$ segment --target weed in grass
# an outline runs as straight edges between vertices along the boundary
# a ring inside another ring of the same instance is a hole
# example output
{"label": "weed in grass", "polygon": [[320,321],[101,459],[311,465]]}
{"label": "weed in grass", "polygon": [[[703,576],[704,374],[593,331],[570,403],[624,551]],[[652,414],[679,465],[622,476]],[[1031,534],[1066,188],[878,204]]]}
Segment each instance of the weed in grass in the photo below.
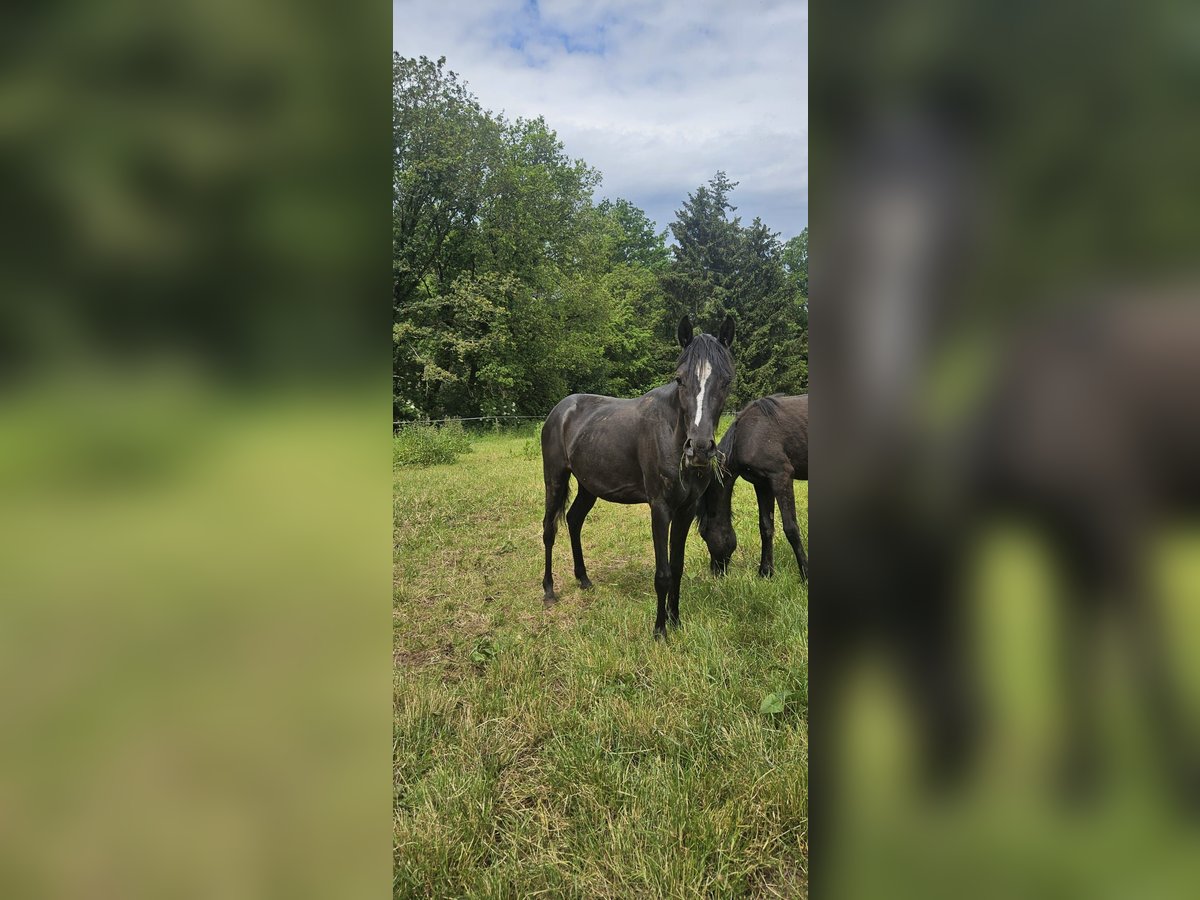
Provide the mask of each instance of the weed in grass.
{"label": "weed in grass", "polygon": [[766,695],[760,705],[760,713],[767,715],[778,715],[784,711],[785,704],[789,697],[791,692],[787,690],[780,690]]}
{"label": "weed in grass", "polygon": [[496,649],[489,636],[483,636],[478,638],[473,642],[469,657],[471,661],[477,664],[485,664],[496,656]]}
{"label": "weed in grass", "polygon": [[469,451],[472,444],[460,421],[452,421],[439,425],[421,423],[402,426],[393,438],[393,463],[395,467],[424,467],[455,462],[460,455]]}

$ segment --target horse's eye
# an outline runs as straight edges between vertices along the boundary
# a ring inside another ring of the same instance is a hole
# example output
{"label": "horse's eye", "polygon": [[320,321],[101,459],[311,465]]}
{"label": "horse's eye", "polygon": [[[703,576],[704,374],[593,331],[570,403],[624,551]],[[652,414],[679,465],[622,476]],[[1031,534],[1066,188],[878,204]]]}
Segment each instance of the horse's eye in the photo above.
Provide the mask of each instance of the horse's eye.
{"label": "horse's eye", "polygon": [[682,378],[678,376],[676,376],[674,380],[677,384],[682,385]]}

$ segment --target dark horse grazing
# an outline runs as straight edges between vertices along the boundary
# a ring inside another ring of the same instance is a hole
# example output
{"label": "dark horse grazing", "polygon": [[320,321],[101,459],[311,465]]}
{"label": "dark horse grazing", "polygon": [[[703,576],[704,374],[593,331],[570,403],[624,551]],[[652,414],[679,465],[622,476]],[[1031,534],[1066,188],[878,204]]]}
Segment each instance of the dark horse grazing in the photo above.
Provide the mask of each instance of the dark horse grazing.
{"label": "dark horse grazing", "polygon": [[807,395],[793,396],[774,395],[753,401],[741,411],[718,445],[718,460],[725,477],[712,483],[699,505],[699,530],[709,549],[713,574],[724,574],[737,542],[731,519],[731,504],[735,481],[739,476],[754,485],[757,495],[762,546],[759,576],[773,575],[774,505],[778,502],[785,534],[795,554],[802,580],[807,581],[808,565],[796,516],[792,480],[808,480],[808,433],[809,403]]}
{"label": "dark horse grazing", "polygon": [[566,517],[573,551],[575,575],[584,589],[592,587],[584,562],[580,538],[583,522],[598,498],[617,503],[648,503],[651,508],[657,602],[655,637],[664,636],[668,617],[672,625],[679,625],[679,593],[686,539],[700,498],[709,485],[715,448],[714,433],[735,373],[729,349],[735,328],[731,316],[725,319],[717,339],[705,334],[693,338],[692,322],[685,316],[677,327],[682,351],[673,381],[636,399],[621,399],[589,394],[573,394],[558,403],[546,418],[541,435],[546,498],[543,531],[545,550],[544,601],[548,605],[556,601],[552,573],[552,551],[559,519],[563,514],[569,494],[569,476],[575,475],[579,492]]}

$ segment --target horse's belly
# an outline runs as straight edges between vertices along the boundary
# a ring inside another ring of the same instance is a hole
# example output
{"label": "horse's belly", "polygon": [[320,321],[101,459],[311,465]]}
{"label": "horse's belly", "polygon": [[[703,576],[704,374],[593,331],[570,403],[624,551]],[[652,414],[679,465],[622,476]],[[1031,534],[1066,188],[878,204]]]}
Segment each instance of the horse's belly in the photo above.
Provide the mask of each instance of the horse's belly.
{"label": "horse's belly", "polygon": [[606,468],[593,462],[577,459],[571,461],[570,469],[580,486],[601,499],[616,503],[630,504],[647,502],[646,492],[640,473],[625,473]]}
{"label": "horse's belly", "polygon": [[602,499],[613,503],[626,504],[638,504],[648,502],[646,497],[644,491],[639,488],[628,488],[628,489],[612,491],[596,495]]}

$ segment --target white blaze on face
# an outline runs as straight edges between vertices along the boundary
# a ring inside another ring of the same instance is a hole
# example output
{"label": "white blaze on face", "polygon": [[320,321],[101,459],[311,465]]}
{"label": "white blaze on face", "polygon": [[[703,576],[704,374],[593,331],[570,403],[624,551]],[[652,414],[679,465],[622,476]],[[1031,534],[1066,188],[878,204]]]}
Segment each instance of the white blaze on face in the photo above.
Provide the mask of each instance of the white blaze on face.
{"label": "white blaze on face", "polygon": [[697,397],[697,407],[695,419],[695,425],[699,427],[703,413],[704,400],[707,382],[711,374],[711,363],[705,360],[697,369],[696,376],[700,386]]}

